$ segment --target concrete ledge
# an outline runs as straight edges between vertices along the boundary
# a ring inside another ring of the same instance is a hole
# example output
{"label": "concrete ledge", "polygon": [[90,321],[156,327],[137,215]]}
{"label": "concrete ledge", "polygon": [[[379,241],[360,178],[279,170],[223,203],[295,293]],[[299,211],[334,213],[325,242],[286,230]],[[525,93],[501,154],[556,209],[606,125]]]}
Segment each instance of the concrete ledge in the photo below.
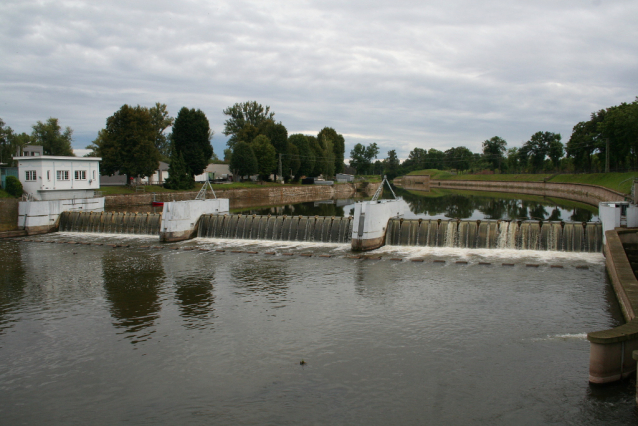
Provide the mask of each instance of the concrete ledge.
{"label": "concrete ledge", "polygon": [[635,233],[637,230],[625,230],[618,228],[605,232],[606,242],[604,249],[606,258],[606,265],[608,273],[625,319],[627,323],[612,329],[588,333],[587,338],[590,342],[590,353],[589,382],[597,384],[603,384],[621,380],[636,371],[636,363],[632,358],[633,351],[638,349],[638,319],[636,315],[638,308],[638,283],[624,249],[620,234],[628,232]]}
{"label": "concrete ledge", "polygon": [[11,238],[22,237],[27,235],[27,232],[23,230],[18,230],[14,231],[10,231],[0,232],[0,239],[5,238]]}
{"label": "concrete ledge", "polygon": [[524,194],[547,196],[567,199],[586,203],[591,205],[598,206],[599,202],[624,200],[628,195],[601,186],[575,183],[539,182],[499,181],[444,180],[434,180],[430,182],[430,187],[435,187],[449,189],[459,189],[483,191],[489,191]]}

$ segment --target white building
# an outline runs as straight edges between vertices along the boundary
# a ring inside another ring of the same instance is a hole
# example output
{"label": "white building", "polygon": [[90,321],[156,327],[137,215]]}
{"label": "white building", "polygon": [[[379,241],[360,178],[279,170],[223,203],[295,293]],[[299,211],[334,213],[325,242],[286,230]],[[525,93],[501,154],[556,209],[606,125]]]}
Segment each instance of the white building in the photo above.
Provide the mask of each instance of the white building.
{"label": "white building", "polygon": [[99,180],[100,175],[99,168],[99,162],[102,158],[94,157],[41,156],[20,156],[13,159],[17,161],[19,179],[23,186],[24,191],[30,195],[34,200],[54,200],[80,198],[91,198],[100,187]]}
{"label": "white building", "polygon": [[210,163],[205,169],[202,174],[196,175],[194,177],[195,182],[203,182],[223,179],[224,180],[229,179],[232,175],[229,169],[229,164],[214,164]]}

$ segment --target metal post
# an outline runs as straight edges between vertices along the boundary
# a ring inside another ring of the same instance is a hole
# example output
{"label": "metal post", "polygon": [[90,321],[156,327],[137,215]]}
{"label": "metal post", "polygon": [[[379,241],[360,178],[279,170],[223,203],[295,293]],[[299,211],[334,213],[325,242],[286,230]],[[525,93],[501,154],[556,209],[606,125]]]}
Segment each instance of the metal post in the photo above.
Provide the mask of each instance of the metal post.
{"label": "metal post", "polygon": [[282,163],[282,155],[283,154],[279,153],[279,163],[278,172],[279,178],[283,181]]}

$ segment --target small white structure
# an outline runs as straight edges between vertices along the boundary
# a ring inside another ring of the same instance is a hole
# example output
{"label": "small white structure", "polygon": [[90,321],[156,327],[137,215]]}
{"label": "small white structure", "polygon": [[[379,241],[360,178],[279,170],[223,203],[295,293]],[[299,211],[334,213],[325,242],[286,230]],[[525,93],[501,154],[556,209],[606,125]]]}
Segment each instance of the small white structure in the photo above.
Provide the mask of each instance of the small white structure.
{"label": "small white structure", "polygon": [[339,183],[353,183],[354,181],[354,175],[341,173],[337,173],[335,177],[335,180]]}
{"label": "small white structure", "polygon": [[100,186],[99,181],[99,162],[102,158],[94,157],[41,156],[26,156],[14,157],[18,164],[18,176],[25,192],[34,200],[55,200],[93,197]]}
{"label": "small white structure", "polygon": [[602,223],[603,231],[603,242],[605,242],[605,232],[620,227],[630,227],[628,228],[638,227],[638,206],[632,203],[624,201],[619,201],[615,202],[603,202],[599,203],[599,216]]}
{"label": "small white structure", "polygon": [[221,179],[229,179],[232,175],[229,169],[229,164],[214,164],[210,163],[205,169],[202,174],[197,175],[196,174],[194,178],[195,182],[203,182]]}
{"label": "small white structure", "polygon": [[18,215],[18,228],[26,230],[29,235],[45,233],[56,230],[60,214],[65,211],[104,211],[105,197],[97,198],[85,198],[63,199],[43,201],[25,201],[19,202]]}
{"label": "small white structure", "polygon": [[202,214],[227,214],[229,211],[229,199],[210,199],[206,200],[193,200],[169,202],[165,202],[163,207],[162,220],[160,231],[160,241],[167,242],[171,242],[180,241],[193,238],[196,228],[197,221]]}

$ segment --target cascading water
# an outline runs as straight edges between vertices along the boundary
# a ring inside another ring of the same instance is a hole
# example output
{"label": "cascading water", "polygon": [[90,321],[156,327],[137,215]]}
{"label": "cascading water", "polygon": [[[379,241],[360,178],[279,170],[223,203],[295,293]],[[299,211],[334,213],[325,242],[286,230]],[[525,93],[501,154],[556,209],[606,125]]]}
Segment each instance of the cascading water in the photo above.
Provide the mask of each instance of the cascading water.
{"label": "cascading water", "polygon": [[386,236],[386,245],[474,248],[503,249],[542,250],[585,252],[602,252],[602,227],[600,223],[580,223],[521,221],[488,221],[401,219],[390,219]]}
{"label": "cascading water", "polygon": [[108,212],[88,212],[66,211],[60,214],[59,231],[64,232],[112,233],[127,234],[158,235],[161,221],[161,213],[130,213]]}
{"label": "cascading water", "polygon": [[198,223],[198,237],[209,238],[221,238],[288,241],[347,243],[351,242],[352,226],[352,217],[290,216],[235,215],[219,215],[207,214],[201,216]]}

